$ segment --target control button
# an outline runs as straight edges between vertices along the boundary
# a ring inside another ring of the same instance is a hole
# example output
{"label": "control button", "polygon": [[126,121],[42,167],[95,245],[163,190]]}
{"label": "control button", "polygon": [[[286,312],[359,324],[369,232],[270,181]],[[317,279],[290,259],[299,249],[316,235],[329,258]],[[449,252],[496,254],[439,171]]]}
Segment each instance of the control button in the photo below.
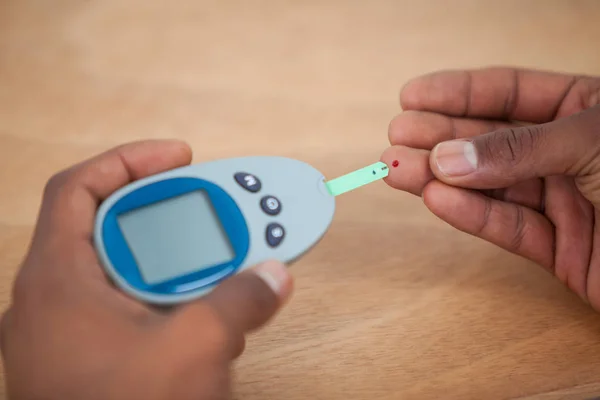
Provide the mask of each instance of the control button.
{"label": "control button", "polygon": [[263,211],[268,214],[271,215],[276,215],[280,213],[281,211],[281,203],[276,197],[268,195],[270,196],[264,196],[261,200],[260,204]]}
{"label": "control button", "polygon": [[239,172],[234,175],[236,182],[245,189],[249,191],[254,193],[258,192],[261,188],[261,181],[255,176],[249,173]]}
{"label": "control button", "polygon": [[276,247],[280,244],[283,239],[285,235],[285,231],[283,227],[279,224],[275,223],[272,223],[267,226],[266,231],[266,238],[267,242],[270,247]]}

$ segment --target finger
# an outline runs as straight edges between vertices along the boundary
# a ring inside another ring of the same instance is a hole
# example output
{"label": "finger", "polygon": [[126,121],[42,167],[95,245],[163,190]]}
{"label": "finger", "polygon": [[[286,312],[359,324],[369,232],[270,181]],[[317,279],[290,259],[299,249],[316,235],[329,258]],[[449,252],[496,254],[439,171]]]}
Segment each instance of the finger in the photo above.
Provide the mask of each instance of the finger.
{"label": "finger", "polygon": [[548,122],[556,118],[574,113],[598,103],[598,92],[600,88],[600,80],[590,77],[578,76],[551,72],[509,68],[486,68],[461,71],[442,71],[416,78],[405,85],[401,93],[401,105],[404,110],[413,110],[430,111],[452,116],[506,120],[514,120],[538,123]]}
{"label": "finger", "polygon": [[532,179],[521,182],[506,188],[486,190],[480,191],[485,195],[496,199],[525,206],[540,212],[544,210],[544,179]]}
{"label": "finger", "polygon": [[580,193],[573,180],[566,177],[549,177],[546,187],[546,214],[555,227],[556,236],[555,245],[556,258],[555,267],[555,274],[563,283],[583,299],[587,299],[587,291],[588,269],[591,261],[594,220],[594,208]]}
{"label": "finger", "polygon": [[38,226],[40,231],[52,230],[52,236],[71,237],[75,236],[82,237],[91,235],[96,211],[98,204],[116,190],[133,181],[160,172],[189,164],[191,160],[191,150],[186,144],[179,141],[168,140],[164,141],[146,141],[133,143],[115,148],[53,176],[46,185]]}
{"label": "finger", "polygon": [[483,189],[505,187],[529,179],[555,175],[590,176],[598,167],[596,157],[600,144],[597,134],[597,128],[600,123],[600,107],[595,107],[578,114],[549,123],[510,129],[504,129],[469,139],[443,142],[436,146],[431,153],[430,165],[435,176],[448,184],[472,188]]}
{"label": "finger", "polygon": [[386,149],[379,160],[390,166],[388,176],[383,180],[392,188],[408,192],[415,195],[420,196],[425,185],[434,177],[429,166],[429,151],[411,148],[403,146],[393,146]]}
{"label": "finger", "polygon": [[424,188],[423,199],[425,204],[433,213],[446,222],[457,229],[485,240],[513,253],[521,256],[537,263],[549,270],[553,269],[554,264],[553,249],[554,234],[552,224],[540,214],[526,207],[489,198],[478,192],[449,186],[434,179]]}
{"label": "finger", "polygon": [[[429,152],[425,150],[415,149],[403,146],[391,146],[383,152],[380,160],[390,167],[388,176],[383,180],[392,188],[410,193],[420,197],[424,188],[435,177],[431,171],[429,164]],[[537,210],[541,210],[543,205],[543,182],[540,178],[522,182],[507,188],[497,189],[487,191],[486,194],[490,197],[532,208]],[[398,165],[394,168],[395,162],[396,160]]]}
{"label": "finger", "polygon": [[468,138],[486,133],[503,128],[518,126],[513,123],[499,121],[478,119],[450,117],[442,114],[422,111],[407,111],[393,118],[388,129],[388,137],[391,145],[402,145],[415,148],[430,150],[436,145],[441,142],[461,138]]}
{"label": "finger", "polygon": [[226,280],[212,292],[206,296],[196,304],[191,304],[185,312],[190,321],[195,320],[196,324],[193,328],[198,331],[203,329],[204,321],[195,317],[195,310],[201,310],[205,306],[209,306],[216,318],[214,322],[222,326],[222,333],[225,337],[222,348],[229,358],[236,358],[244,348],[244,335],[263,326],[274,316],[290,296],[293,288],[293,280],[285,265],[275,261],[270,261]]}

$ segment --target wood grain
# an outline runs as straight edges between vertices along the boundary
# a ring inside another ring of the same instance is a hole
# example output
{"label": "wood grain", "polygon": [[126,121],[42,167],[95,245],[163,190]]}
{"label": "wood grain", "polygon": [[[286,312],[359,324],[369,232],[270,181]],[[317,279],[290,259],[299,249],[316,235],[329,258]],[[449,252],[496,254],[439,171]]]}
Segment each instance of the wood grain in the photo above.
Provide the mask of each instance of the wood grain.
{"label": "wood grain", "polygon": [[[103,2],[6,0],[0,3],[0,265],[0,301],[6,306],[14,274],[27,247],[44,183],[52,173],[115,145],[143,138],[181,138],[192,144],[196,161],[247,154],[277,154],[306,160],[332,178],[376,161],[387,145],[387,124],[399,110],[398,91],[409,78],[432,70],[505,64],[600,75],[598,44],[600,11],[597,1],[358,1],[108,0]],[[534,265],[450,228],[429,214],[417,197],[392,190],[380,182],[340,198],[334,224],[320,245],[293,267],[298,287],[293,301],[267,329],[253,336],[236,369],[236,396],[240,399],[567,399],[589,398],[600,394],[600,319],[555,280]]]}

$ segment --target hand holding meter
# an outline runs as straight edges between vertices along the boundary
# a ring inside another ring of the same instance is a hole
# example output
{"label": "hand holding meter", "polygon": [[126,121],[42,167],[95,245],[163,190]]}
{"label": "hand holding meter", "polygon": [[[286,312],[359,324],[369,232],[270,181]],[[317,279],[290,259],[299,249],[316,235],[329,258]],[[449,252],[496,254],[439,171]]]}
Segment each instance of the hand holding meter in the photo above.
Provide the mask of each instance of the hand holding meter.
{"label": "hand holding meter", "polygon": [[320,172],[306,163],[284,157],[242,157],[207,162],[183,167],[145,178],[121,188],[102,203],[97,213],[94,238],[99,257],[108,274],[121,289],[142,301],[159,304],[173,304],[187,301],[200,297],[211,290],[223,280],[268,259],[277,259],[285,263],[292,262],[317,244],[329,227],[335,212],[335,196],[386,176],[388,172],[387,166],[380,162],[328,182]]}

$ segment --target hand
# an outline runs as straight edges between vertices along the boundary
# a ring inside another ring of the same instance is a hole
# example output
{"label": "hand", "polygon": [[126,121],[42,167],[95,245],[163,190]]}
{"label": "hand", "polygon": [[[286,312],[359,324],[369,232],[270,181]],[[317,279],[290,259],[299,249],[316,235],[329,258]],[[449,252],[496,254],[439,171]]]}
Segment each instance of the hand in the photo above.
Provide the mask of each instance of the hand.
{"label": "hand", "polygon": [[54,176],[47,185],[32,243],[15,282],[11,306],[3,316],[1,328],[1,345],[9,399],[107,399],[112,400],[229,399],[231,362],[243,351],[245,334],[264,325],[280,308],[291,292],[293,283],[282,264],[270,262],[231,278],[205,297],[168,312],[156,310],[129,298],[111,285],[103,273],[92,244],[93,221],[98,204],[114,191],[133,180],[187,164],[191,161],[191,150],[182,143],[170,141],[151,141],[128,145],[115,149]]}
{"label": "hand", "polygon": [[490,68],[481,70],[440,72],[417,78],[406,85],[401,94],[401,105],[405,111],[391,122],[389,130],[390,147],[382,154],[382,160],[391,166],[394,160],[400,160],[400,167],[392,168],[386,181],[392,187],[422,196],[425,204],[433,213],[457,229],[476,236],[535,262],[546,268],[596,310],[600,310],[600,78],[504,68]]}

